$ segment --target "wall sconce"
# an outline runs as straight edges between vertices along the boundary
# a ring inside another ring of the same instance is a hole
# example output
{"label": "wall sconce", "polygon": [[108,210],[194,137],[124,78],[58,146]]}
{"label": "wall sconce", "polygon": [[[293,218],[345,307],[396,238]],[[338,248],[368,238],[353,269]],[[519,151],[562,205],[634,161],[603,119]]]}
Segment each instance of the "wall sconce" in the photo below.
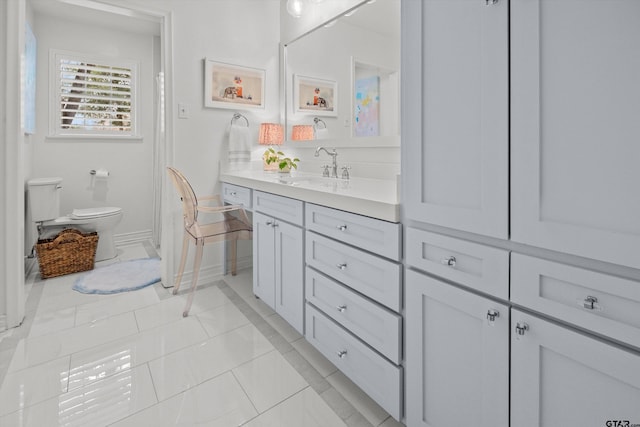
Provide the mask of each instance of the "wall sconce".
{"label": "wall sconce", "polygon": [[294,125],[292,128],[292,132],[291,139],[295,141],[299,141],[314,140],[314,127],[311,125]]}
{"label": "wall sconce", "polygon": [[282,145],[284,139],[284,135],[283,128],[281,124],[273,123],[261,123],[259,132],[259,136],[258,141],[260,145]]}
{"label": "wall sconce", "polygon": [[[284,140],[284,134],[282,125],[275,123],[261,123],[259,133],[258,141],[260,145],[282,145]],[[274,171],[278,169],[278,153],[273,148],[269,147],[264,153],[262,157],[263,161],[263,169],[266,171]]]}

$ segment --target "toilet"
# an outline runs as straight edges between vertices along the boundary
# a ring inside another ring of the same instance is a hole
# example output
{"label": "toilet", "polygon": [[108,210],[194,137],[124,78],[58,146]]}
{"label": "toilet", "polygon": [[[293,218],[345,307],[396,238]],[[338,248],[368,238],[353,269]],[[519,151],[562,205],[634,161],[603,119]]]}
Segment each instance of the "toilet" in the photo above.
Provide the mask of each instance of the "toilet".
{"label": "toilet", "polygon": [[38,178],[27,181],[28,199],[31,212],[32,221],[38,224],[39,238],[51,238],[58,234],[62,229],[69,228],[78,229],[84,233],[91,232],[97,232],[99,236],[96,252],[95,261],[100,261],[113,258],[117,256],[113,235],[113,230],[120,222],[122,218],[122,209],[118,207],[103,207],[80,209],[74,209],[69,215],[60,216],[60,198],[62,187],[62,178],[58,177],[51,178]]}

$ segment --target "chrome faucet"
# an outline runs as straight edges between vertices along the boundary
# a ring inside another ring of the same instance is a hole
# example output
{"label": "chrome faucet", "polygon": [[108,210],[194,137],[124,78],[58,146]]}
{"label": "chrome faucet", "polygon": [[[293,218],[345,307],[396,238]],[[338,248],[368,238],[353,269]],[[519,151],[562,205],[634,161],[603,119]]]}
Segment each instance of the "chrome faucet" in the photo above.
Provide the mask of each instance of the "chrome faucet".
{"label": "chrome faucet", "polygon": [[323,150],[329,155],[332,157],[331,176],[333,178],[338,178],[338,168],[336,159],[338,154],[335,148],[333,148],[331,152],[326,149],[327,148],[321,147],[317,147],[314,155],[315,157],[319,157],[320,151]]}

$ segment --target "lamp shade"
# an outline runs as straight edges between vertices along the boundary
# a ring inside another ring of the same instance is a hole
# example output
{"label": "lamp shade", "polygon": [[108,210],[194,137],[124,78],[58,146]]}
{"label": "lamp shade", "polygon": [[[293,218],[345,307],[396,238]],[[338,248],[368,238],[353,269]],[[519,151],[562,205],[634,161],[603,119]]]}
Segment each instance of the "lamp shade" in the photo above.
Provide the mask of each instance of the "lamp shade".
{"label": "lamp shade", "polygon": [[292,128],[292,134],[291,139],[295,141],[299,141],[314,140],[314,129],[312,125],[294,125]]}
{"label": "lamp shade", "polygon": [[260,128],[258,142],[262,145],[281,145],[284,140],[284,134],[282,125],[275,123],[261,123]]}

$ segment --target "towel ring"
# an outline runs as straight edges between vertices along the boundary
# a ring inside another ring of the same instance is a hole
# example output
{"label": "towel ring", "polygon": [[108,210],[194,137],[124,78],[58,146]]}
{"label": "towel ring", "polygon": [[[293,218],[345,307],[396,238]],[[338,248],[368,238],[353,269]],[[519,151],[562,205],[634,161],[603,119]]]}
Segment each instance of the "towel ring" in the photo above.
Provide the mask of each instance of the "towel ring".
{"label": "towel ring", "polygon": [[[314,128],[319,129],[326,129],[327,127],[325,122],[321,119],[317,117],[316,117],[313,119],[314,123]],[[320,122],[323,126],[324,127],[319,127]]]}
{"label": "towel ring", "polygon": [[243,115],[239,113],[235,113],[232,118],[231,120],[231,124],[233,124],[236,120],[240,119],[244,119],[244,120],[246,123],[246,127],[249,127],[249,123],[247,118]]}

